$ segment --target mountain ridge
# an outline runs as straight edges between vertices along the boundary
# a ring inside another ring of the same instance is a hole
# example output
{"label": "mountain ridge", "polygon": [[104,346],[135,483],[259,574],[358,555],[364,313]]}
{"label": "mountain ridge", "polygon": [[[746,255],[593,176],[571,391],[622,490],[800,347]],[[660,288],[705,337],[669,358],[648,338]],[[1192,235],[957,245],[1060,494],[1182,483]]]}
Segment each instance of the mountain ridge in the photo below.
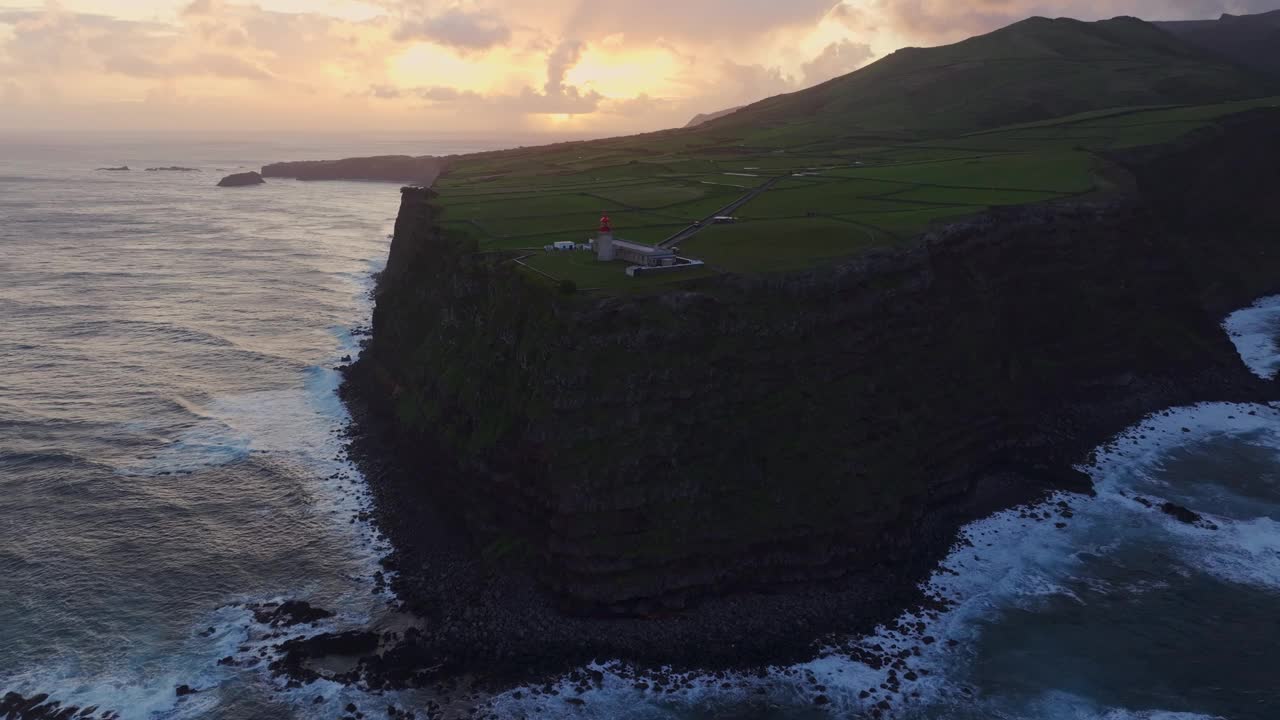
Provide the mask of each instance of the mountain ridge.
{"label": "mountain ridge", "polygon": [[1188,21],[1167,21],[1153,23],[1158,27],[1192,44],[1226,58],[1244,67],[1267,74],[1280,76],[1280,9],[1270,12],[1251,15],[1239,15],[1225,14],[1216,20]]}
{"label": "mountain ridge", "polygon": [[860,131],[926,136],[944,131],[971,131],[1113,107],[1174,104],[1201,104],[1268,95],[1274,91],[1277,81],[1257,76],[1200,47],[1135,17],[1121,17],[1090,23],[1072,19],[1035,17],[949,45],[927,48],[903,48],[863,68],[810,88],[762,100],[699,127],[697,132],[746,133],[763,128],[804,127],[815,133]]}

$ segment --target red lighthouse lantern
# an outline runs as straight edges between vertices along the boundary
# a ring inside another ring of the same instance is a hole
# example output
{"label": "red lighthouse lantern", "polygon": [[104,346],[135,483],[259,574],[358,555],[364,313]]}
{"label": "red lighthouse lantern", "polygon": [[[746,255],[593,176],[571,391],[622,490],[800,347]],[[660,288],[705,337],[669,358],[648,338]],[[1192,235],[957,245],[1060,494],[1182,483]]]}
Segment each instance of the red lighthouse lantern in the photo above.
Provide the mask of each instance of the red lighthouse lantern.
{"label": "red lighthouse lantern", "polygon": [[603,214],[600,220],[599,232],[604,233],[612,233],[610,217],[606,214]]}

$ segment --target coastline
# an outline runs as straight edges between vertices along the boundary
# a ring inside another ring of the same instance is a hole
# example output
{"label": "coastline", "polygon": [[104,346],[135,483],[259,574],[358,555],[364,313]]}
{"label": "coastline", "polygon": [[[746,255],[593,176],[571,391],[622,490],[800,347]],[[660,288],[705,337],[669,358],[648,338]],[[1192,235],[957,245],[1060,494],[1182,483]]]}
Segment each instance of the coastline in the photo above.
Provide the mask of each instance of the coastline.
{"label": "coastline", "polygon": [[[600,681],[598,671],[581,669],[621,660],[638,689],[672,688],[682,672],[766,672],[766,668],[808,660],[841,638],[865,633],[910,611],[937,615],[946,600],[926,594],[921,586],[947,554],[966,542],[956,534],[967,523],[1043,500],[1055,491],[1091,492],[1091,481],[1076,468],[1090,460],[1090,453],[1143,419],[1170,409],[1207,401],[1243,403],[1280,399],[1280,388],[1251,374],[1219,324],[1228,311],[1275,292],[1275,283],[1257,268],[1249,282],[1236,286],[1210,285],[1196,301],[1180,298],[1169,309],[1175,319],[1195,307],[1207,317],[1193,323],[1192,343],[1204,357],[1187,351],[1184,363],[1139,369],[1118,377],[1098,377],[1088,394],[1056,407],[1046,407],[1026,431],[1035,440],[999,463],[1011,439],[994,435],[981,455],[997,458],[949,484],[965,491],[944,495],[924,507],[902,537],[906,553],[850,574],[758,588],[736,586],[726,594],[709,594],[679,611],[656,611],[623,618],[612,614],[566,613],[518,558],[496,556],[477,545],[422,480],[429,476],[434,484],[468,481],[453,458],[400,444],[368,353],[346,369],[341,394],[351,413],[350,454],[365,475],[374,499],[374,519],[395,548],[383,564],[394,572],[391,583],[404,607],[421,619],[418,628],[382,636],[379,654],[366,655],[347,679],[376,687],[433,687],[441,696],[503,690],[562,677],[579,678],[579,689]],[[1084,224],[1103,215],[1086,205],[1064,214],[1031,210],[1022,214],[994,213],[980,224],[938,232],[925,242],[942,242],[959,235],[1005,230],[1019,218],[1031,229],[1061,217]],[[842,651],[875,667],[893,667],[903,659],[847,645]],[[1023,510],[1029,519],[1060,527],[1069,514]],[[293,648],[292,667],[307,667],[312,648]],[[1150,218],[1124,214],[1114,233]],[[1170,218],[1150,226],[1157,233],[1169,231]],[[1153,210],[1173,208],[1167,196]],[[1208,316],[1213,316],[1215,337],[1208,329]],[[1197,236],[1207,228],[1191,224]],[[472,691],[457,688],[463,679]]]}
{"label": "coastline", "polygon": [[[991,470],[973,484],[977,491],[930,516],[929,544],[915,547],[910,567],[882,567],[823,583],[804,583],[704,599],[683,612],[646,617],[581,616],[562,613],[527,571],[488,562],[422,488],[395,466],[394,453],[382,438],[386,428],[368,410],[348,367],[341,395],[353,418],[347,434],[350,457],[367,479],[373,500],[373,520],[394,547],[382,564],[395,574],[390,584],[405,609],[423,620],[420,634],[384,639],[393,649],[381,659],[366,658],[362,682],[381,688],[432,687],[445,694],[460,677],[492,692],[545,683],[596,662],[622,661],[639,683],[666,685],[683,673],[754,672],[811,660],[834,640],[864,634],[906,613],[935,614],[946,609],[947,600],[926,594],[924,583],[947,555],[966,543],[958,534],[964,526],[1007,510],[1031,507],[1060,492],[1092,495],[1092,481],[1075,467],[1089,463],[1092,452],[1142,420],[1165,413],[1168,409],[1204,402],[1255,403],[1280,400],[1280,387],[1256,377],[1241,364],[1240,372],[1149,384],[1105,411],[1092,404],[1079,407],[1081,415],[1092,417],[1092,431],[1055,447],[1033,483],[1025,483],[1027,467]],[[896,656],[859,657],[875,666],[892,665]],[[1063,517],[1047,514],[1028,517],[1042,523],[1056,523]]]}

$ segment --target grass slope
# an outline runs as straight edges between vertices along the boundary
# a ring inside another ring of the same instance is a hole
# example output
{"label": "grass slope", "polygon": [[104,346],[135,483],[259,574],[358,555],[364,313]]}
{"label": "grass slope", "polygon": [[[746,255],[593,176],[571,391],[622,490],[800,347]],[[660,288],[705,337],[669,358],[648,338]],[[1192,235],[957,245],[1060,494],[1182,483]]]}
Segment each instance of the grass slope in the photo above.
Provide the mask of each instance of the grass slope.
{"label": "grass slope", "polygon": [[1139,19],[1121,18],[1093,23],[1064,19],[1033,18],[947,47],[903,49],[863,69],[812,88],[762,101],[699,127],[698,133],[730,133],[772,145],[800,134],[816,137],[880,136],[899,139],[979,130],[1114,107],[1212,103],[1274,94],[1275,85]]}

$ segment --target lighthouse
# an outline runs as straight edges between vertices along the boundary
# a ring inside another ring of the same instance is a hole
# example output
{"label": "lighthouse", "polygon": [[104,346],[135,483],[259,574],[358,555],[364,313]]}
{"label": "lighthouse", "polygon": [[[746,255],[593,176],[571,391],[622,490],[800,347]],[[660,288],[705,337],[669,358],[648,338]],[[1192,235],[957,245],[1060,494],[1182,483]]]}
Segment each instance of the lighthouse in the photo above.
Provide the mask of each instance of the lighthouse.
{"label": "lighthouse", "polygon": [[600,220],[600,225],[594,242],[594,246],[597,256],[597,261],[613,261],[616,257],[615,253],[613,232],[611,226],[611,221],[608,215],[604,213]]}

